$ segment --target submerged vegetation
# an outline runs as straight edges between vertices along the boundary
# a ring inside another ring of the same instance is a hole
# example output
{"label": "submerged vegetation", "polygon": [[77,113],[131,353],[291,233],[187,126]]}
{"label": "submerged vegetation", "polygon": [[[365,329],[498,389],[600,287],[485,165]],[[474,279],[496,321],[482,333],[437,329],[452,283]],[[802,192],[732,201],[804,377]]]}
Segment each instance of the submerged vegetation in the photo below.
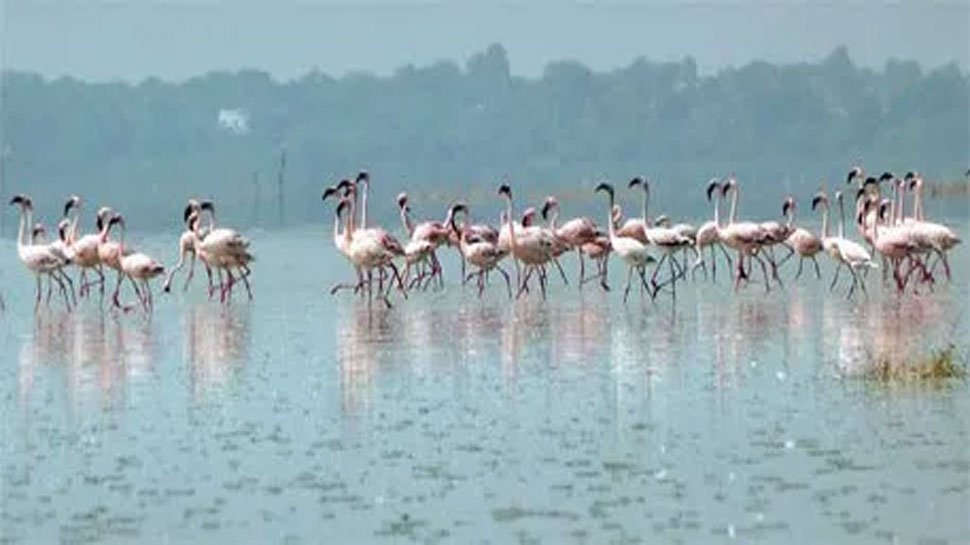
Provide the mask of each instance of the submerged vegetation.
{"label": "submerged vegetation", "polygon": [[966,359],[957,349],[956,345],[952,343],[942,348],[933,350],[927,354],[915,357],[898,357],[894,355],[884,354],[876,355],[871,359],[869,364],[862,368],[858,376],[863,379],[884,382],[903,382],[936,381],[951,379],[965,379],[968,372]]}

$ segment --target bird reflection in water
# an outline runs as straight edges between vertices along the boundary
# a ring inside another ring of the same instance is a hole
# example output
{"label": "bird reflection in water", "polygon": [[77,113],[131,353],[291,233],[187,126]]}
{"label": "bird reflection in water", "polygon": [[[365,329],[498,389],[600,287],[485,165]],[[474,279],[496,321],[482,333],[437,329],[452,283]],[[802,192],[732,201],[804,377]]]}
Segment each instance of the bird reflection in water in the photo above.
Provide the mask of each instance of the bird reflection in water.
{"label": "bird reflection in water", "polygon": [[45,366],[65,372],[64,383],[75,405],[88,405],[90,394],[95,394],[97,402],[104,408],[116,406],[124,397],[128,380],[144,375],[152,369],[155,355],[153,327],[150,321],[130,321],[98,312],[81,311],[70,313],[51,308],[38,311],[34,318],[34,330],[21,347],[19,357],[21,401],[27,403],[33,387],[37,371]]}
{"label": "bird reflection in water", "polygon": [[894,297],[882,298],[871,298],[859,303],[860,307],[852,311],[826,308],[826,329],[830,332],[837,327],[836,365],[839,373],[850,376],[864,373],[872,366],[884,361],[892,365],[906,365],[924,358],[936,350],[943,348],[955,338],[956,331],[938,325],[944,323],[959,324],[959,305],[954,305],[951,299],[943,295],[907,298]]}
{"label": "bird reflection in water", "polygon": [[341,399],[341,406],[344,413],[352,414],[369,409],[371,402],[371,389],[376,370],[382,363],[380,359],[395,360],[397,352],[402,349],[395,341],[395,336],[400,330],[391,310],[378,306],[370,308],[364,305],[355,305],[350,308],[344,308],[338,318],[337,337],[337,358],[340,371]]}
{"label": "bird reflection in water", "polygon": [[250,351],[250,338],[251,306],[197,304],[186,310],[183,317],[184,333],[184,357],[189,364],[189,374],[193,397],[198,400],[204,397],[208,393],[223,387],[246,365]]}

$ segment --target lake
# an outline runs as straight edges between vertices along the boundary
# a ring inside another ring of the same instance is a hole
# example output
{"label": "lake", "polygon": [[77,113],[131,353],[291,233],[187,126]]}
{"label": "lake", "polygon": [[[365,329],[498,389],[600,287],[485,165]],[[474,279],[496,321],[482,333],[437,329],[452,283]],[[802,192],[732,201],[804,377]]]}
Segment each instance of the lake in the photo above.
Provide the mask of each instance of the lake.
{"label": "lake", "polygon": [[[457,285],[457,261],[446,251],[446,290],[393,297],[395,309],[369,308],[349,294],[327,295],[330,284],[351,278],[350,267],[332,249],[328,226],[252,233],[256,255],[253,304],[238,296],[229,307],[206,301],[200,275],[188,293],[157,294],[154,316],[102,312],[95,298],[68,315],[56,304],[33,313],[33,283],[17,261],[12,240],[0,242],[0,283],[8,307],[0,316],[0,463],[0,543],[639,543],[970,543],[970,391],[967,380],[886,383],[861,377],[874,358],[917,359],[952,342],[967,354],[968,252],[964,244],[953,253],[954,281],[924,295],[899,297],[881,289],[878,270],[869,275],[869,295],[845,300],[846,283],[830,295],[831,264],[823,262],[822,282],[807,268],[801,280],[767,294],[757,281],[735,296],[723,274],[716,285],[699,279],[678,289],[676,305],[667,297],[643,302],[635,290],[624,307],[620,293],[625,272],[614,259],[610,295],[589,284],[580,292],[550,274],[550,299],[543,303],[535,293],[513,304],[495,282],[483,302]],[[130,241],[171,264],[177,235],[132,235]],[[567,256],[563,265],[574,278],[577,264]],[[790,280],[794,263],[781,271]]]}

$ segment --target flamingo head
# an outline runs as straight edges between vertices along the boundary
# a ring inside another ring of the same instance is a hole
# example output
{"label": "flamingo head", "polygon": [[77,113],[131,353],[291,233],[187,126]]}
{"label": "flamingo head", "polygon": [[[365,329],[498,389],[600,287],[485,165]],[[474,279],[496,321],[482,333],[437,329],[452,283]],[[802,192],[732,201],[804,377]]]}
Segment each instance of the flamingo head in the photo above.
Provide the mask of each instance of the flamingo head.
{"label": "flamingo head", "polygon": [[335,187],[328,187],[323,191],[322,196],[322,201],[325,201],[332,196],[339,195],[339,188]]}
{"label": "flamingo head", "polygon": [[918,175],[919,174],[914,171],[908,171],[904,177],[904,180],[909,181],[918,176]]}
{"label": "flamingo head", "polygon": [[548,196],[545,201],[542,209],[541,214],[544,220],[548,220],[548,217],[551,210],[555,208],[558,208],[559,204],[556,198],[552,196]]}
{"label": "flamingo head", "polygon": [[613,185],[605,182],[603,182],[596,186],[593,192],[598,192],[602,191],[608,194],[611,199],[614,197],[615,191]]}
{"label": "flamingo head", "polygon": [[348,178],[344,178],[334,187],[343,192],[344,196],[350,195],[354,191],[356,186]]}
{"label": "flamingo head", "polygon": [[106,217],[113,213],[113,209],[109,207],[102,207],[97,210],[96,216],[96,226],[98,231],[101,231],[106,221]]}
{"label": "flamingo head", "polygon": [[914,177],[908,180],[908,185],[907,189],[910,191],[914,191],[919,185],[921,185],[922,180],[918,177]]}
{"label": "flamingo head", "polygon": [[863,169],[859,166],[853,166],[848,173],[846,179],[846,185],[850,184],[852,181],[858,177],[863,177],[864,173]]}
{"label": "flamingo head", "polygon": [[[889,209],[891,205],[891,201],[888,199],[882,199],[879,204],[878,213],[878,218],[881,220],[885,220]],[[866,213],[868,213],[869,205],[872,203],[867,203],[866,209]]]}
{"label": "flamingo head", "polygon": [[512,198],[512,193],[511,189],[509,185],[504,183],[500,185],[500,186],[497,192],[499,196],[503,196],[510,199]]}
{"label": "flamingo head", "polygon": [[639,176],[635,176],[628,184],[628,188],[643,187],[645,190],[647,183],[644,177]]}
{"label": "flamingo head", "polygon": [[187,223],[191,214],[196,211],[199,210],[200,206],[198,201],[194,199],[190,199],[183,212],[183,221]]}
{"label": "flamingo head", "polygon": [[210,213],[215,214],[215,207],[213,201],[209,200],[203,200],[200,204],[200,209],[205,211],[209,211]]}
{"label": "flamingo head", "polygon": [[118,224],[122,226],[122,228],[126,228],[126,222],[124,217],[120,214],[114,214],[111,218],[108,223],[109,228],[114,225]]}
{"label": "flamingo head", "polygon": [[9,203],[11,205],[20,205],[24,209],[32,209],[32,200],[27,196],[22,194],[18,194],[11,199]]}
{"label": "flamingo head", "polygon": [[365,170],[358,171],[355,181],[361,183],[368,184],[370,181],[369,173]]}
{"label": "flamingo head", "polygon": [[[789,211],[794,212],[796,205],[795,200],[791,196],[787,196],[784,201],[782,208],[782,216],[788,216]],[[814,198],[813,200],[813,209],[814,207]]]}
{"label": "flamingo head", "polygon": [[828,198],[824,192],[820,191],[813,196],[812,203],[812,210],[815,210],[819,205],[823,203],[827,206],[828,204]]}
{"label": "flamingo head", "polygon": [[[857,202],[862,199],[866,196],[866,193],[865,188],[861,188],[856,191],[855,201]],[[867,204],[871,201],[868,199],[866,199],[866,204]]]}
{"label": "flamingo head", "polygon": [[466,204],[462,202],[460,202],[451,206],[448,211],[449,222],[449,226],[452,231],[457,233],[459,230],[455,222],[457,215],[459,212],[467,214],[468,212],[468,208]]}
{"label": "flamingo head", "polygon": [[880,183],[893,180],[896,176],[891,172],[887,171],[883,173],[882,173],[878,180]]}
{"label": "flamingo head", "polygon": [[343,212],[350,206],[350,200],[346,197],[342,197],[339,201],[336,209],[336,213],[338,218],[342,217]]}
{"label": "flamingo head", "polygon": [[186,224],[189,230],[194,232],[198,229],[200,220],[199,210],[193,210],[186,218]]}
{"label": "flamingo head", "polygon": [[527,207],[523,214],[521,221],[521,225],[524,227],[528,227],[532,225],[537,211],[534,207]]}
{"label": "flamingo head", "polygon": [[716,190],[721,189],[721,184],[716,178],[712,178],[709,182],[707,186],[706,193],[708,201],[712,201],[712,196]]}
{"label": "flamingo head", "polygon": [[408,201],[408,197],[405,192],[401,192],[397,197],[396,202],[397,200],[398,207],[406,211],[410,211],[407,205]]}
{"label": "flamingo head", "polygon": [[60,240],[66,242],[67,240],[67,233],[70,227],[70,221],[66,218],[62,218],[59,222],[57,226]]}
{"label": "flamingo head", "polygon": [[33,227],[31,232],[32,240],[35,240],[42,237],[46,234],[46,229],[43,224],[38,222]]}
{"label": "flamingo head", "polygon": [[654,226],[659,227],[669,227],[671,223],[670,219],[666,214],[661,214],[655,218]]}
{"label": "flamingo head", "polygon": [[70,213],[71,209],[81,204],[81,200],[79,196],[75,195],[71,195],[65,203],[63,211],[63,215],[66,216]]}
{"label": "flamingo head", "polygon": [[726,197],[731,190],[737,188],[737,182],[735,177],[732,174],[721,186],[722,189],[721,194],[722,197]]}

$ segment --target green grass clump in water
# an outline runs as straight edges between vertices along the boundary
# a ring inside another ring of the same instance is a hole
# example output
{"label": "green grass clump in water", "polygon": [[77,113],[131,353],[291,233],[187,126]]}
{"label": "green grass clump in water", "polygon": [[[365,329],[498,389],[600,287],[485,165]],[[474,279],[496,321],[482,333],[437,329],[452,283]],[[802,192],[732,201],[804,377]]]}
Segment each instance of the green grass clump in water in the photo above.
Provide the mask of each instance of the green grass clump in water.
{"label": "green grass clump in water", "polygon": [[927,356],[910,361],[895,361],[891,358],[884,356],[876,358],[871,366],[867,368],[862,376],[867,379],[886,382],[907,381],[932,381],[957,378],[962,379],[967,376],[967,364],[959,358],[955,345],[951,344],[944,348],[933,352]]}

